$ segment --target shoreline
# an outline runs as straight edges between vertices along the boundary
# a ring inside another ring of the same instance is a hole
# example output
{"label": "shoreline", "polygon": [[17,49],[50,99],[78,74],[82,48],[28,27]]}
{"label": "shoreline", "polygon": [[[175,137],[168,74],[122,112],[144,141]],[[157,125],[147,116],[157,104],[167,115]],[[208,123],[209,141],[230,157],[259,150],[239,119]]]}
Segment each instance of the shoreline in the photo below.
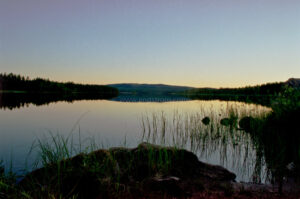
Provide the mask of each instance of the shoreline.
{"label": "shoreline", "polygon": [[162,198],[203,198],[291,198],[296,198],[300,196],[300,188],[296,189],[290,184],[284,184],[282,194],[278,194],[278,186],[270,185],[239,182],[235,182],[236,175],[223,167],[209,164],[199,161],[196,155],[186,150],[172,147],[164,147],[147,143],[141,143],[135,148],[111,148],[107,150],[100,149],[87,154],[79,154],[71,158],[55,163],[47,165],[30,173],[19,183],[18,187],[30,194],[38,196],[45,195],[45,189],[48,194],[57,195],[67,198],[72,195],[76,195],[79,198]]}

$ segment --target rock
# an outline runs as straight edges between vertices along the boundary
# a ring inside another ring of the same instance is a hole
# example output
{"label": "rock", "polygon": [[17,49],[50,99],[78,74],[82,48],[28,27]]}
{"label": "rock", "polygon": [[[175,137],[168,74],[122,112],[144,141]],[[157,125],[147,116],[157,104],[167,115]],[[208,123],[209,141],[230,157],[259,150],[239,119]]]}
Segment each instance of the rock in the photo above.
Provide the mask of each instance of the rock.
{"label": "rock", "polygon": [[230,124],[231,123],[229,118],[224,118],[220,120],[220,124],[225,126],[229,126]]}
{"label": "rock", "polygon": [[210,118],[208,117],[206,117],[202,119],[202,123],[205,125],[208,125],[210,122]]}
{"label": "rock", "polygon": [[[205,186],[211,183],[221,182],[229,182],[234,180],[236,176],[232,173],[222,167],[208,164],[199,161],[196,155],[186,150],[173,147],[164,147],[147,143],[142,143],[136,148],[129,149],[125,148],[112,148],[108,150],[99,150],[86,154],[80,154],[74,157],[60,162],[56,164],[47,165],[30,173],[20,182],[20,186],[25,190],[31,190],[40,189],[47,186],[49,190],[60,190],[60,194],[65,197],[72,195],[76,195],[80,198],[109,198],[111,194],[118,193],[115,184],[122,185],[124,191],[137,189],[141,188],[138,182],[150,183],[154,191],[158,186],[163,188],[156,190],[175,196],[187,194],[182,187],[188,190],[195,186],[197,182],[202,181]],[[136,193],[141,192],[141,190],[137,190]],[[163,177],[158,178],[158,174]]]}
{"label": "rock", "polygon": [[247,116],[245,117],[244,117],[239,121],[239,125],[242,130],[246,130],[244,131],[251,133],[249,132],[254,132],[256,130],[257,126],[257,122],[253,117]]}
{"label": "rock", "polygon": [[226,126],[235,127],[236,129],[237,124],[237,120],[238,118],[234,116],[230,116],[230,118],[224,118],[220,120],[220,124]]}
{"label": "rock", "polygon": [[180,180],[178,177],[172,176],[168,176],[166,177],[157,177],[151,178],[145,181],[144,185],[143,185],[145,190],[146,189],[151,192],[160,192],[165,193],[170,196],[173,197],[186,198],[191,196],[192,195],[188,193],[181,187]]}

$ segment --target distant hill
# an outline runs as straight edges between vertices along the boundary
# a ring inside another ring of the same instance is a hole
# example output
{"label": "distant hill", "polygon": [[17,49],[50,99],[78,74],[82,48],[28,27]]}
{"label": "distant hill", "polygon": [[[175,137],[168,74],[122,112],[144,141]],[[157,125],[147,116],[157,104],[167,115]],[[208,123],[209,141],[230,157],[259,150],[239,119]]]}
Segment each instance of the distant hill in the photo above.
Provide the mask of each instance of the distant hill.
{"label": "distant hill", "polygon": [[291,78],[289,79],[284,83],[287,84],[288,86],[292,86],[291,87],[300,89],[300,78]]}
{"label": "distant hill", "polygon": [[118,89],[120,93],[135,94],[143,95],[154,94],[164,95],[167,94],[175,94],[184,93],[188,95],[248,95],[272,95],[280,93],[284,88],[285,85],[295,88],[300,88],[300,78],[291,78],[284,82],[280,82],[268,83],[260,85],[254,86],[249,86],[238,88],[218,88],[220,89],[213,88],[199,88],[184,86],[179,86],[160,84],[144,84],[130,83],[110,84],[106,86],[114,87]]}
{"label": "distant hill", "polygon": [[180,93],[191,89],[195,89],[193,87],[183,86],[178,86],[159,84],[145,84],[127,83],[123,83],[119,84],[112,84],[106,85],[115,88],[116,88],[122,93],[128,93],[135,94],[133,93],[140,94],[169,94]]}

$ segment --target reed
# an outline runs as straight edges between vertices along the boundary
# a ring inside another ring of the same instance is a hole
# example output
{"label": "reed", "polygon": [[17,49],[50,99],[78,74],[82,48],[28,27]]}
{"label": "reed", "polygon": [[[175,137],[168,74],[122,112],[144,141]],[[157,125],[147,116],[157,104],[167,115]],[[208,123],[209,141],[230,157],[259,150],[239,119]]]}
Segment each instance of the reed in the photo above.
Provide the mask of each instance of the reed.
{"label": "reed", "polygon": [[[209,109],[202,107],[196,112],[179,112],[177,109],[169,113],[158,111],[143,115],[140,120],[142,129],[141,141],[168,146],[175,146],[179,148],[184,148],[193,152],[198,155],[199,159],[216,164],[220,164],[227,168],[232,168],[239,173],[244,175],[239,176],[240,180],[257,179],[256,182],[265,182],[267,179],[264,173],[266,173],[264,159],[257,157],[257,145],[252,139],[250,134],[246,133],[239,128],[238,122],[242,117],[249,116],[259,118],[264,118],[271,110],[267,108],[258,108],[253,105],[246,105],[238,103],[231,105],[228,104],[220,109],[220,112],[215,112],[212,107]],[[228,127],[221,124],[223,118],[227,118],[231,123]],[[209,118],[210,122],[208,125],[202,122],[203,118]],[[210,160],[212,156],[219,157],[219,160]],[[260,178],[252,176],[262,176]],[[161,128],[161,131],[156,130]],[[147,136],[144,135],[147,131]]]}

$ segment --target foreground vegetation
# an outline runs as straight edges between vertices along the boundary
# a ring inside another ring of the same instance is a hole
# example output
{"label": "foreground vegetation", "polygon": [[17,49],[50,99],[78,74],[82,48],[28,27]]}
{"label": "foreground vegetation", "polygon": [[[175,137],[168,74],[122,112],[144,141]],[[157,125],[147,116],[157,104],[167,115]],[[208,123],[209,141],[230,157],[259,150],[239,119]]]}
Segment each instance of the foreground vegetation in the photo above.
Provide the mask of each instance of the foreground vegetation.
{"label": "foreground vegetation", "polygon": [[[252,181],[254,163],[256,159],[256,155],[253,143],[249,134],[246,133],[238,128],[239,119],[247,116],[258,117],[263,117],[269,113],[271,109],[257,105],[240,103],[228,103],[225,102],[221,104],[221,108],[217,111],[211,110],[208,106],[203,106],[199,109],[189,113],[176,111],[170,113],[162,112],[155,112],[143,115],[141,119],[142,135],[142,141],[163,145],[176,146],[180,148],[184,148],[189,150],[196,154],[203,161],[221,165],[231,170],[237,174],[237,180],[247,182]],[[265,178],[260,173],[258,178],[261,178],[261,182],[265,182]]]}
{"label": "foreground vegetation", "polygon": [[17,186],[4,177],[1,178],[0,189],[0,197],[11,198],[120,198],[155,198],[190,197],[192,192],[207,190],[221,190],[225,192],[231,187],[230,182],[235,179],[235,175],[222,167],[210,165],[198,161],[197,157],[192,153],[185,150],[169,147],[162,147],[145,143],[140,144],[137,148],[130,149],[126,148],[112,148],[108,150],[97,150],[90,153],[81,153],[71,158],[66,158],[69,157],[66,146],[68,140],[54,137],[55,147],[50,152],[46,143],[43,143],[41,150],[44,163],[43,167],[32,172],[25,176]]}
{"label": "foreground vegetation", "polygon": [[300,129],[299,123],[300,107],[300,90],[293,88],[287,87],[273,99],[270,105],[272,109],[268,111],[259,112],[256,107],[257,113],[245,112],[240,112],[231,108],[219,115],[203,113],[197,113],[193,115],[181,115],[177,113],[173,115],[173,119],[169,120],[164,114],[155,114],[146,116],[142,119],[143,139],[155,143],[168,143],[172,145],[178,145],[182,147],[189,148],[203,158],[209,157],[211,153],[220,153],[221,165],[223,159],[232,158],[236,167],[246,170],[252,178],[253,183],[271,183],[278,186],[278,192],[284,192],[284,185],[298,183],[300,180]]}
{"label": "foreground vegetation", "polygon": [[280,94],[278,98],[274,100],[272,106],[273,111],[265,117],[261,118],[253,118],[249,117],[241,124],[250,135],[256,146],[257,150],[258,162],[265,158],[265,160],[269,171],[272,176],[272,182],[279,182],[279,191],[281,192],[284,181],[293,181],[300,182],[300,127],[299,123],[300,107],[300,92],[296,89],[289,88]]}
{"label": "foreground vegetation", "polygon": [[52,137],[54,143],[44,142],[39,144],[39,157],[44,166],[29,173],[16,185],[13,174],[5,174],[1,169],[0,182],[0,198],[25,198],[29,199],[38,198],[109,198],[275,198],[297,198],[299,195],[298,189],[280,195],[276,192],[273,192],[271,187],[267,185],[258,185],[258,186],[234,182],[236,175],[219,166],[210,165],[199,161],[196,155],[185,150],[174,147],[163,147],[146,143],[142,143],[136,148],[131,149],[125,148],[112,148],[108,150],[97,150],[90,152],[83,152],[73,157],[68,158],[70,155],[69,140],[61,137]]}

